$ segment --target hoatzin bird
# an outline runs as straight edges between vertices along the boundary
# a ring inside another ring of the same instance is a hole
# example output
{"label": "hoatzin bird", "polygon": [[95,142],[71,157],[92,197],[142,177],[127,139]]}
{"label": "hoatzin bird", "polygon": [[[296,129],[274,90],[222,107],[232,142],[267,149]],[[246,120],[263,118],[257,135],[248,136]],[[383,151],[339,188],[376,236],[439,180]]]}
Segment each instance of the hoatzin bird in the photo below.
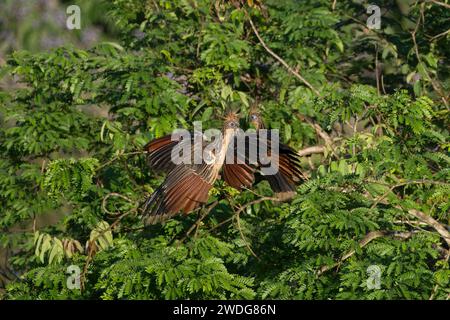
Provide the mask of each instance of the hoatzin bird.
{"label": "hoatzin bird", "polygon": [[[225,181],[230,185],[236,188],[249,187],[254,183],[254,167],[246,163],[238,164],[234,161],[231,165],[224,163],[231,142],[236,136],[239,126],[239,119],[236,113],[230,111],[225,118],[222,133],[222,141],[215,141],[217,148],[209,152],[206,157],[214,161],[207,161],[202,158],[200,164],[189,164],[185,163],[175,164],[171,159],[173,147],[185,143],[191,144],[190,152],[195,152],[195,134],[201,134],[201,149],[205,146],[207,142],[201,133],[193,133],[190,141],[178,140],[173,141],[171,134],[148,142],[144,149],[148,152],[148,162],[153,169],[169,173],[164,181],[145,202],[144,207],[145,223],[152,224],[163,221],[179,213],[187,214],[207,202],[209,191],[218,177],[222,166]],[[237,157],[237,153],[232,154]]]}
{"label": "hoatzin bird", "polygon": [[[200,134],[201,148],[207,144],[201,133],[192,132],[189,140],[177,139],[173,140],[173,135],[168,135],[151,141],[144,147],[148,154],[148,163],[152,169],[167,173],[166,179],[145,202],[144,211],[146,218],[146,223],[151,224],[159,222],[171,217],[180,212],[187,214],[208,201],[208,193],[219,176],[219,172],[222,168],[222,176],[227,184],[237,189],[248,188],[254,183],[256,170],[261,172],[266,165],[261,164],[259,154],[254,164],[250,160],[249,150],[255,150],[265,144],[272,161],[277,161],[278,171],[272,175],[262,175],[268,181],[277,198],[282,201],[291,198],[295,193],[295,185],[304,179],[299,167],[299,157],[294,150],[283,144],[279,144],[278,152],[271,148],[270,136],[267,142],[258,134],[259,130],[264,128],[260,113],[255,109],[251,109],[250,120],[257,130],[255,136],[245,136],[245,142],[244,151],[238,148],[238,138],[239,120],[237,114],[232,112],[225,117],[222,133],[223,141],[218,141],[219,145],[215,152],[211,152],[208,157],[214,159],[213,163],[202,160],[200,164],[175,164],[172,160],[172,152],[175,147],[186,143],[194,147],[189,149],[194,152],[195,146],[196,134]],[[225,157],[231,148],[232,162],[225,161]]]}
{"label": "hoatzin bird", "polygon": [[[285,144],[279,143],[279,147],[278,156],[273,158],[273,162],[278,160],[278,171],[273,175],[263,175],[263,179],[267,180],[276,197],[282,201],[292,198],[296,193],[296,185],[305,180],[305,177],[301,171],[300,166],[300,157],[295,150]],[[260,130],[265,128],[263,120],[260,111],[255,107],[251,107],[249,114],[249,119],[255,128],[257,133],[257,135]],[[270,141],[270,131],[268,131],[269,137]]]}

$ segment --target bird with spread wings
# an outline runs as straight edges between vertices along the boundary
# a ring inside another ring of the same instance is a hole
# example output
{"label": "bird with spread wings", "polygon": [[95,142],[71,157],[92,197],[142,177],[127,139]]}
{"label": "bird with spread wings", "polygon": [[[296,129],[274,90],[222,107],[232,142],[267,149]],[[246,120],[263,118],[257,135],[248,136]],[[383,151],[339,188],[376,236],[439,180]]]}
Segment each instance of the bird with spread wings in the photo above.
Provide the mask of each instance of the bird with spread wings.
{"label": "bird with spread wings", "polygon": [[[165,180],[145,202],[143,209],[146,224],[153,224],[164,221],[179,213],[188,214],[207,202],[210,190],[222,171],[222,178],[229,185],[237,189],[248,188],[252,186],[255,180],[255,173],[262,171],[263,167],[257,156],[256,161],[251,161],[250,150],[256,150],[262,143],[263,139],[260,139],[258,132],[263,126],[261,117],[255,118],[256,112],[251,113],[250,122],[258,121],[256,134],[244,137],[244,149],[238,148],[238,141],[240,137],[239,118],[236,112],[229,112],[225,117],[220,140],[213,142],[217,145],[206,152],[200,162],[191,162],[175,163],[172,158],[174,149],[180,148],[185,144],[193,147],[188,149],[192,153],[199,147],[203,150],[208,142],[202,133],[195,132],[186,139],[179,138],[169,135],[150,141],[144,148],[148,154],[148,163],[153,170],[167,173]],[[267,148],[272,161],[278,161],[279,171],[274,175],[264,175],[263,179],[268,181],[276,196],[281,200],[285,200],[295,195],[295,185],[302,180],[299,159],[295,155],[295,151],[285,145],[281,144],[279,154],[270,148],[270,136]],[[232,162],[225,159],[231,154]],[[193,160],[194,154],[186,155]]]}

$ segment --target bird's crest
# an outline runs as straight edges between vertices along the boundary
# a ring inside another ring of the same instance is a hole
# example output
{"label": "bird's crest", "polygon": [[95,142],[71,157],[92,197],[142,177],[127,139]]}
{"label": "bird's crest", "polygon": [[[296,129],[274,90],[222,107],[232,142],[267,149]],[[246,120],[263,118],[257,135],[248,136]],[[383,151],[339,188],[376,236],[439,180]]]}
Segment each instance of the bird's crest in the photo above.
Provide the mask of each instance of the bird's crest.
{"label": "bird's crest", "polygon": [[224,121],[227,122],[235,121],[239,121],[239,116],[238,112],[230,110],[228,110],[224,117]]}
{"label": "bird's crest", "polygon": [[251,114],[255,114],[259,115],[260,113],[260,111],[257,105],[255,104],[254,104],[250,107],[249,112],[250,116]]}

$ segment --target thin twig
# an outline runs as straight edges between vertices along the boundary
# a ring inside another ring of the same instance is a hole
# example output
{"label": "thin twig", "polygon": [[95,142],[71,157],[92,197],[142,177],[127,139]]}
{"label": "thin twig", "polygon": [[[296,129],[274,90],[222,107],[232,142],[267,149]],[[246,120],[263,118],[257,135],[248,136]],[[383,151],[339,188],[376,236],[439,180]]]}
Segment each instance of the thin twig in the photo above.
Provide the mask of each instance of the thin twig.
{"label": "thin twig", "polygon": [[315,95],[319,97],[321,96],[318,90],[302,76],[290,66],[279,56],[270,49],[265,42],[261,37],[250,16],[246,10],[244,8],[244,12],[248,19],[253,31],[261,44],[267,52],[282,64],[285,68],[302,82],[309,88],[312,90]]}
{"label": "thin twig", "polygon": [[[439,283],[436,283],[436,284],[433,289],[431,294],[429,300],[433,300],[436,294],[439,287]],[[450,256],[450,249],[445,251],[447,251],[447,252],[443,260],[446,262],[449,260]]]}
{"label": "thin twig", "polygon": [[[418,21],[417,21],[415,29],[411,32],[411,36],[413,41],[414,49],[415,54],[417,59],[420,64],[423,64],[422,60],[419,53],[419,49],[416,38],[416,35],[419,29],[420,23],[422,19],[424,12],[424,4],[426,3],[422,3],[420,8],[421,12],[421,17],[419,17]],[[425,73],[431,84],[433,88],[436,92],[441,98],[445,106],[448,107],[448,103],[446,95],[442,92],[441,88],[432,78],[426,70],[425,68]],[[439,3],[436,1],[431,1],[431,2],[435,3]]]}
{"label": "thin twig", "polygon": [[[358,243],[359,247],[362,248],[369,244],[372,241],[378,238],[386,236],[391,236],[403,239],[407,239],[411,237],[415,232],[411,231],[412,232],[406,232],[384,231],[371,231]],[[342,264],[346,260],[355,254],[357,250],[352,249],[338,260],[337,262],[332,265],[325,265],[320,268],[317,272],[317,276],[321,275],[327,271],[332,269]]]}
{"label": "thin twig", "polygon": [[381,74],[381,85],[384,96],[385,95],[387,94],[385,87],[384,80],[384,76],[385,75]]}
{"label": "thin twig", "polygon": [[382,201],[396,188],[403,185],[399,184],[401,185],[395,185],[389,188],[389,190],[387,191],[382,195],[376,199],[370,208],[371,209],[373,209]]}
{"label": "thin twig", "polygon": [[432,37],[430,40],[431,41],[433,41],[450,33],[450,29],[448,29],[448,30],[437,35]]}
{"label": "thin twig", "polygon": [[[415,209],[411,209],[407,212],[414,216],[434,229],[443,237],[449,247],[450,247],[450,232],[440,223],[430,216],[422,212]],[[406,185],[415,184],[428,184],[445,185],[449,185],[448,183],[437,181],[432,181],[424,179],[422,180],[415,180],[403,182],[389,187],[391,188],[380,197],[376,199],[376,200],[371,207],[371,209],[375,209],[376,205],[386,198],[388,194],[398,187]],[[402,210],[404,210],[404,208],[396,204],[395,208]],[[378,183],[383,185],[387,185],[384,183]],[[368,181],[372,183],[376,183],[378,182],[374,182]]]}
{"label": "thin twig", "polygon": [[370,208],[371,209],[373,209],[381,202],[396,188],[403,186],[415,184],[423,184],[444,185],[450,185],[450,184],[445,182],[423,179],[421,180],[411,180],[402,182],[394,185],[390,185],[384,182],[375,181],[369,180],[365,181],[368,183],[372,183],[390,187],[389,188],[389,190],[384,193],[384,194],[377,198]]}
{"label": "thin twig", "polygon": [[199,226],[202,220],[218,205],[219,201],[216,200],[208,207],[204,214],[200,216],[198,220],[192,225],[186,233],[184,237],[179,241],[179,243],[183,243],[189,236],[195,228]]}
{"label": "thin twig", "polygon": [[[254,256],[258,259],[260,258],[256,255],[247,242],[241,230],[239,216],[242,211],[249,206],[255,204],[265,201],[269,200],[276,201],[277,199],[273,197],[262,197],[258,199],[250,202],[240,207],[233,216],[221,222],[215,226],[209,229],[208,232],[212,232],[212,231],[229,222],[236,218],[239,232],[247,248],[251,253]],[[185,241],[189,235],[198,225],[209,213],[219,202],[215,201],[207,210],[205,214],[200,217],[190,228],[187,232],[185,236],[178,242],[181,243]]]}
{"label": "thin twig", "polygon": [[[95,247],[94,245],[96,240],[105,233],[108,232],[113,232],[116,227],[123,218],[134,212],[136,212],[139,210],[137,208],[133,208],[129,211],[124,213],[117,218],[109,227],[102,230],[92,239],[88,240],[89,245],[87,246],[88,248],[88,255],[82,272],[80,276],[80,279],[81,291],[83,291],[85,287],[86,277],[89,265],[93,258],[96,253]],[[127,198],[124,196],[119,194],[115,194],[113,195],[119,196],[119,195],[125,198]]]}
{"label": "thin twig", "polygon": [[332,10],[333,12],[336,8],[337,0],[333,0],[332,6]]}
{"label": "thin twig", "polygon": [[428,0],[427,2],[436,4],[437,5],[442,6],[446,8],[450,9],[450,4],[445,3],[434,0]]}
{"label": "thin twig", "polygon": [[208,232],[211,232],[216,229],[220,227],[233,220],[234,218],[234,216],[231,217],[226,219],[222,221],[213,227],[208,230]]}
{"label": "thin twig", "polygon": [[414,209],[411,209],[407,212],[420,220],[430,226],[438,232],[446,242],[449,247],[450,247],[450,233],[444,226],[429,215],[426,214],[418,210]]}
{"label": "thin twig", "polygon": [[[450,186],[450,183],[442,181],[438,181],[425,179],[418,179],[416,180],[407,180],[399,183],[395,185],[397,187],[414,184],[424,184],[441,185]],[[363,180],[368,183],[372,183],[386,186],[391,187],[392,185],[382,181],[379,181],[367,179],[368,180]]]}
{"label": "thin twig", "polygon": [[123,153],[118,155],[114,157],[110,160],[104,163],[97,168],[97,170],[101,169],[109,165],[114,162],[123,157],[127,157],[131,155],[145,154],[148,152],[144,150],[140,151],[136,151],[127,153]]}
{"label": "thin twig", "polygon": [[279,199],[272,197],[262,197],[262,198],[252,201],[242,206],[236,211],[235,215],[238,229],[240,233],[241,237],[250,253],[256,258],[260,261],[260,259],[251,248],[244,235],[241,228],[240,221],[240,213],[250,206],[267,200],[276,201]]}
{"label": "thin twig", "polygon": [[134,201],[127,197],[121,194],[113,192],[110,192],[112,193],[108,193],[104,198],[103,196],[102,204],[101,206],[103,211],[109,215],[114,216],[118,216],[122,213],[118,213],[110,212],[110,211],[106,209],[106,203],[109,198],[114,196],[117,197],[121,198],[128,201],[128,202],[133,203]]}
{"label": "thin twig", "polygon": [[243,233],[240,223],[240,212],[237,212],[235,216],[236,216],[236,220],[238,229],[241,237],[250,253],[256,258],[259,260],[261,260],[260,259],[252,249],[248,242],[247,241]]}
{"label": "thin twig", "polygon": [[379,59],[378,57],[379,53],[379,49],[377,44],[374,46],[376,47],[375,62],[375,74],[376,78],[377,90],[378,95],[380,95],[381,92],[380,87],[380,82],[379,65]]}
{"label": "thin twig", "polygon": [[313,120],[306,116],[301,114],[297,114],[298,119],[307,123],[314,128],[318,136],[323,139],[326,145],[328,146],[332,146],[333,142],[332,138],[316,123]]}

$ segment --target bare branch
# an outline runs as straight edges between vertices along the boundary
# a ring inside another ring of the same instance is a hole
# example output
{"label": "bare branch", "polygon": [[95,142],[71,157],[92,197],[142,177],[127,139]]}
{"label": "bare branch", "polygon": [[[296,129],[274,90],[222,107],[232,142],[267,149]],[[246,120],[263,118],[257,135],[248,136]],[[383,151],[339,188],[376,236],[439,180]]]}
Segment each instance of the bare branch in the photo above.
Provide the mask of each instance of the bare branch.
{"label": "bare branch", "polygon": [[241,205],[235,215],[238,229],[240,233],[241,237],[250,253],[256,258],[260,261],[260,259],[254,252],[251,248],[246,239],[242,231],[240,224],[240,213],[245,210],[248,206],[262,202],[268,200],[276,201],[279,199],[272,197],[262,197],[262,198],[252,201],[242,206]]}
{"label": "bare branch", "polygon": [[324,153],[325,151],[325,146],[312,146],[304,149],[300,150],[297,152],[299,156],[308,156],[308,155]]}
{"label": "bare branch", "polygon": [[196,228],[198,228],[202,220],[219,204],[219,201],[214,201],[207,209],[204,214],[200,216],[198,220],[194,223],[186,233],[184,237],[181,239],[179,243],[181,243],[185,241],[192,231]]}
{"label": "bare branch", "polygon": [[265,42],[261,37],[252,20],[250,16],[246,10],[244,8],[244,11],[255,34],[261,44],[267,52],[277,60],[292,74],[296,77],[302,82],[310,89],[312,90],[315,95],[319,97],[321,96],[318,90],[302,76],[290,66],[279,56],[270,49]]}
{"label": "bare branch", "polygon": [[444,239],[449,247],[450,247],[450,232],[441,224],[429,215],[415,209],[411,209],[407,212],[420,220],[430,226],[438,232]]}
{"label": "bare branch", "polygon": [[430,40],[431,41],[433,41],[444,36],[445,36],[450,33],[450,29],[448,29],[448,30],[437,35],[432,37]]}
{"label": "bare branch", "polygon": [[337,0],[333,0],[332,6],[332,10],[333,12],[336,8]]}
{"label": "bare branch", "polygon": [[450,4],[445,3],[434,0],[429,0],[426,2],[432,3],[437,5],[442,6],[446,8],[450,9]]}
{"label": "bare branch", "polygon": [[[382,231],[370,231],[359,243],[359,247],[362,248],[369,244],[372,241],[378,238],[386,236],[390,236],[402,239],[408,239],[415,233],[414,231],[408,232],[383,231]],[[332,265],[328,266],[326,265],[321,267],[317,272],[317,276],[321,275],[327,271],[332,269],[342,264],[346,260],[355,254],[357,250],[352,250],[347,253],[337,262]]]}
{"label": "bare branch", "polygon": [[[421,17],[419,17],[418,21],[417,21],[415,29],[411,32],[411,36],[413,41],[414,49],[415,54],[417,59],[420,64],[423,64],[421,57],[419,53],[419,49],[416,38],[416,35],[419,29],[420,23],[424,14],[424,4],[426,3],[422,3],[421,6]],[[424,69],[425,73],[431,84],[433,88],[440,97],[446,107],[448,107],[448,103],[447,98],[443,91],[442,90],[441,85],[432,78],[426,69]],[[443,3],[441,3],[437,1],[429,0],[432,2],[438,4],[445,5],[449,7],[450,7],[450,5],[447,5]]]}
{"label": "bare branch", "polygon": [[107,208],[106,210],[106,206],[107,200],[111,197],[118,197],[128,201],[128,202],[133,203],[133,200],[123,195],[118,193],[112,192],[113,193],[109,193],[103,198],[102,203],[102,210],[109,215],[116,216],[120,215],[122,213],[118,213],[110,212]]}

